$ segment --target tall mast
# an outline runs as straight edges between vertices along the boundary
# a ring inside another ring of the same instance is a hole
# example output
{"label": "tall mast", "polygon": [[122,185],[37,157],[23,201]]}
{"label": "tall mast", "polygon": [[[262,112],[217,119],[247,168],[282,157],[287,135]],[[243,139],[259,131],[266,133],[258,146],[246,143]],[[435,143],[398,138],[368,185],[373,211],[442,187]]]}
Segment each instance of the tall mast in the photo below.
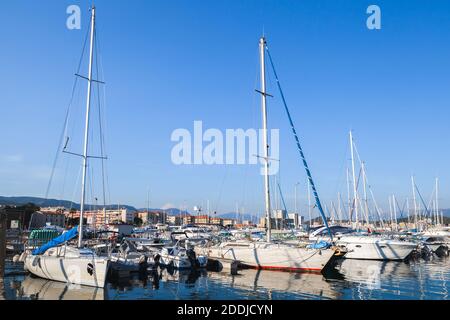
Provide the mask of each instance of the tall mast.
{"label": "tall mast", "polygon": [[395,196],[395,194],[393,194],[392,196],[393,206],[394,218],[395,224],[395,228],[397,232],[398,230],[397,213],[397,202]]}
{"label": "tall mast", "polygon": [[271,242],[271,223],[270,204],[269,177],[268,173],[269,169],[268,157],[269,157],[268,151],[269,147],[268,143],[267,122],[266,95],[265,64],[265,51],[266,41],[264,37],[261,37],[259,42],[260,56],[261,88],[262,117],[263,123],[263,133],[264,155],[264,175],[265,197],[265,207],[267,223],[267,242]]}
{"label": "tall mast", "polygon": [[339,191],[338,194],[338,216],[340,224],[342,222],[342,218],[341,203],[341,196]]}
{"label": "tall mast", "polygon": [[390,195],[388,198],[389,202],[389,206],[390,220],[391,231],[393,231],[393,216],[392,199]]}
{"label": "tall mast", "polygon": [[311,188],[309,179],[307,179],[308,185],[308,202],[308,206],[309,222],[311,228],[312,226],[312,210],[311,197],[311,193],[310,188]]}
{"label": "tall mast", "polygon": [[435,186],[436,190],[435,195],[435,201],[436,211],[437,219],[437,223],[443,224],[443,219],[439,222],[440,217],[439,212],[438,194],[439,188],[438,182],[438,178],[436,178],[435,183],[436,184]]}
{"label": "tall mast", "polygon": [[417,205],[415,191],[415,187],[414,176],[411,176],[411,180],[412,186],[413,195],[414,213],[414,224],[416,230],[417,228]]}
{"label": "tall mast", "polygon": [[348,211],[348,215],[349,223],[351,223],[351,214],[352,208],[350,196],[350,188],[349,173],[349,169],[347,166],[346,173],[347,191],[347,197]]}
{"label": "tall mast", "polygon": [[368,226],[369,224],[369,212],[367,194],[366,187],[367,179],[365,169],[365,164],[363,161],[361,164],[362,168],[363,180],[363,184],[364,202],[364,207],[367,224]]}
{"label": "tall mast", "polygon": [[410,210],[409,199],[407,196],[406,200],[407,212],[408,225],[407,229],[409,228],[410,220]]}
{"label": "tall mast", "polygon": [[353,146],[353,142],[352,131],[350,131],[349,134],[350,143],[351,153],[352,168],[353,182],[354,203],[355,214],[355,218],[356,228],[358,228],[358,203],[357,190],[356,181],[355,166],[354,155]]}
{"label": "tall mast", "polygon": [[84,139],[84,149],[82,158],[83,160],[83,166],[82,185],[81,194],[80,211],[79,234],[78,243],[78,247],[82,247],[83,229],[83,220],[85,200],[86,178],[87,169],[88,161],[88,152],[89,130],[89,124],[90,108],[92,75],[93,59],[94,33],[95,35],[95,9],[94,5],[91,9],[91,22],[90,45],[89,62],[88,79],[87,77],[88,83],[87,91],[86,108],[85,130]]}

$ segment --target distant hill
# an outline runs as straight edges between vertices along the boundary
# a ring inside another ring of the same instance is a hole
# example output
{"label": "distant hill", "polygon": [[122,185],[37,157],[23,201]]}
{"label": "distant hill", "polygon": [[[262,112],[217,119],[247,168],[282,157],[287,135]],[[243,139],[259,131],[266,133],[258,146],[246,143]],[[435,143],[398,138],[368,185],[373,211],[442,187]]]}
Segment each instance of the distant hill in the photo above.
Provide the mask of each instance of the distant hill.
{"label": "distant hill", "polygon": [[[29,203],[33,203],[40,207],[54,207],[61,206],[69,209],[72,208],[79,210],[81,206],[77,203],[72,202],[67,200],[47,199],[36,197],[21,196],[15,197],[6,197],[0,196],[0,205],[11,205],[15,206],[22,205]],[[135,207],[127,205],[120,204],[120,208],[125,208],[131,211],[137,211]],[[89,209],[103,208],[103,206],[98,206],[87,204],[87,208]],[[106,209],[115,209],[119,206],[116,204],[106,205]]]}
{"label": "distant hill", "polygon": [[[236,219],[236,218],[238,215],[237,213],[233,212],[228,212],[230,213],[217,214],[217,216],[221,218],[232,219]],[[255,217],[249,214],[239,214],[239,217],[242,220],[251,220]]]}

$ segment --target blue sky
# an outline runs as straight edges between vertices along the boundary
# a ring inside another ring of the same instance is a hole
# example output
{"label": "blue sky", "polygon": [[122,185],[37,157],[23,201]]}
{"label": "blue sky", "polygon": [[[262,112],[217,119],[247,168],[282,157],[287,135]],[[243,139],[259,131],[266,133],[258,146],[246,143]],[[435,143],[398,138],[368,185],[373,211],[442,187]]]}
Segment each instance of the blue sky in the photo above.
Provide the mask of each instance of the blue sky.
{"label": "blue sky", "polygon": [[[135,1],[126,2],[97,0],[98,31],[106,92],[106,131],[110,201],[144,207],[150,189],[150,207],[206,205],[208,199],[212,210],[226,212],[234,210],[237,202],[246,212],[261,212],[264,198],[259,166],[176,166],[172,164],[170,134],[177,128],[193,129],[193,120],[202,120],[205,128],[254,128],[260,125],[259,98],[254,91],[258,77],[258,39],[264,31],[322,201],[328,204],[339,192],[346,193],[345,169],[349,164],[348,130],[353,129],[358,150],[366,164],[368,177],[378,202],[386,207],[388,195],[395,193],[400,202],[411,196],[410,177],[413,173],[426,200],[431,194],[436,175],[440,178],[440,205],[449,207],[450,173],[448,169],[450,97],[450,3],[446,1]],[[2,3],[0,13],[0,36],[2,40],[0,84],[0,117],[1,121],[0,158],[0,195],[44,196],[87,26],[89,1],[15,1]],[[299,209],[306,210],[306,180],[272,76],[267,87],[276,96],[269,101],[269,127],[280,129],[280,181],[288,207],[294,207],[294,184],[299,181]],[[61,156],[50,197],[79,200],[76,181],[79,160]],[[82,30],[68,30],[66,9],[69,4],[78,4],[82,10]],[[382,30],[368,30],[366,9],[369,4],[379,4],[382,14]],[[73,119],[73,132],[81,132],[85,87],[82,82]],[[90,196],[100,196],[98,178]],[[63,179],[66,163],[70,163],[68,179]],[[100,169],[97,161],[92,168]]]}

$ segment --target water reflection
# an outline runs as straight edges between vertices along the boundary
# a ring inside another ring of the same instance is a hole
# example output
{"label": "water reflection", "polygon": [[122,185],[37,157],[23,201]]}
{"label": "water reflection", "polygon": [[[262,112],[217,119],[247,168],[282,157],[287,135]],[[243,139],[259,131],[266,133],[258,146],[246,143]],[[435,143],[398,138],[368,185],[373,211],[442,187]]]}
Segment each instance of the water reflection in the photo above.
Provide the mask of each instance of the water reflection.
{"label": "water reflection", "polygon": [[6,300],[5,292],[4,287],[4,281],[2,277],[0,277],[0,300]]}
{"label": "water reflection", "polygon": [[28,275],[16,288],[16,294],[17,298],[26,298],[34,300],[105,300],[105,290],[102,288],[97,288],[85,286],[74,285],[48,280],[38,278]]}
{"label": "water reflection", "polygon": [[219,282],[231,288],[235,288],[252,292],[258,292],[263,295],[265,294],[267,299],[272,299],[276,295],[281,295],[287,292],[292,296],[283,298],[290,299],[308,298],[317,299],[339,299],[340,293],[334,290],[323,275],[319,274],[279,272],[247,269],[240,271],[238,275],[231,275],[223,273],[209,273],[208,276],[210,280]]}
{"label": "water reflection", "polygon": [[353,300],[368,299],[449,299],[450,281],[449,258],[429,261],[393,262],[358,260],[338,260],[334,268],[323,274],[293,273],[247,269],[239,271],[238,276],[227,273],[204,271],[182,271],[167,269],[159,269],[143,274],[111,279],[105,289],[69,285],[38,278],[19,272],[20,266],[11,265],[7,268],[5,278],[0,280],[0,299],[91,300],[114,299],[190,299],[194,300],[241,299],[349,299]]}
{"label": "water reflection", "polygon": [[344,293],[343,299],[361,300],[372,299],[448,299],[448,280],[450,276],[447,259],[438,259],[432,262],[424,261],[412,261],[408,263],[391,261],[381,261],[361,260],[345,259],[338,262],[335,268],[344,278],[343,281],[334,283],[335,287]]}

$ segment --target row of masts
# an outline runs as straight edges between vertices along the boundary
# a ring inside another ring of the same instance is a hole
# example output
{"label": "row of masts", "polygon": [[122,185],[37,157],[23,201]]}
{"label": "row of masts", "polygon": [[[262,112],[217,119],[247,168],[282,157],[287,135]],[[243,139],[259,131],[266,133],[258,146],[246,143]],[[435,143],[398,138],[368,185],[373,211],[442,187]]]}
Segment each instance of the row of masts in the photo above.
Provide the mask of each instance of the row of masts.
{"label": "row of masts", "polygon": [[[414,176],[411,177],[412,191],[412,205],[410,197],[406,197],[401,207],[395,193],[388,196],[389,211],[386,213],[380,208],[376,200],[372,189],[368,181],[365,162],[361,160],[354,141],[352,130],[349,134],[350,145],[351,167],[346,169],[347,195],[347,204],[342,198],[342,194],[338,191],[337,198],[337,207],[335,201],[331,201],[329,205],[325,204],[324,206],[329,218],[333,224],[340,223],[349,223],[354,228],[358,229],[364,227],[377,225],[384,229],[388,227],[392,230],[399,231],[400,225],[399,219],[409,226],[413,224],[415,229],[423,229],[432,225],[439,226],[444,224],[444,218],[443,211],[439,209],[439,179],[435,178],[435,186],[430,201],[426,204],[415,182]],[[312,212],[314,208],[311,203],[311,195],[309,181],[308,179],[306,188],[308,196],[308,210],[309,226],[313,225]],[[294,184],[294,212],[298,214],[297,190],[300,183],[298,182]],[[359,160],[359,173],[356,172],[357,160]],[[360,194],[359,188],[362,188],[362,197]],[[368,202],[372,202],[372,210]]]}
{"label": "row of masts", "polygon": [[[389,224],[393,230],[399,231],[399,214],[402,214],[401,218],[407,218],[408,225],[413,223],[416,229],[420,228],[424,229],[424,225],[442,225],[444,222],[443,212],[439,210],[439,179],[435,178],[435,186],[432,194],[432,198],[427,205],[424,200],[415,182],[414,176],[411,176],[413,206],[410,206],[410,200],[407,196],[402,209],[394,193],[388,196],[389,212],[389,216],[385,216],[376,201],[372,190],[368,181],[365,164],[360,158],[355,145],[352,131],[350,131],[349,136],[350,143],[351,171],[347,168],[346,174],[347,188],[347,220],[343,216],[343,202],[341,194],[338,192],[338,208],[337,210],[332,200],[331,205],[331,210],[327,210],[332,222],[343,221],[351,222],[354,228],[358,228],[364,225],[368,225],[378,223],[384,228],[385,224]],[[369,203],[368,190],[372,199],[374,209],[372,213],[369,207]],[[359,161],[360,169],[359,175],[356,172],[356,161],[357,157]],[[362,180],[362,198],[358,191],[361,178]],[[407,217],[402,216],[406,212]]]}
{"label": "row of masts", "polygon": [[[349,135],[351,160],[351,175],[348,168],[346,174],[347,182],[348,220],[355,228],[370,224],[370,214],[368,196],[368,191],[370,192],[378,219],[371,219],[384,224],[382,213],[375,200],[367,178],[365,163],[360,159],[355,146],[351,130]],[[269,151],[267,125],[267,101],[265,61],[266,40],[263,36],[259,41],[260,61],[260,74],[261,88],[257,91],[261,94],[262,124],[264,152],[261,157],[264,161],[264,192],[267,235],[267,242],[271,241],[271,208],[269,178]],[[89,121],[91,102],[91,94],[95,28],[95,7],[91,7],[91,16],[89,66],[87,80],[86,116],[82,162],[82,183],[80,209],[80,227],[78,246],[82,245],[82,234],[85,200],[86,178],[88,163]],[[424,202],[425,216],[416,195],[418,189],[414,181],[414,177],[411,177],[413,196],[413,217],[416,228],[424,216],[430,218],[430,212]],[[330,208],[325,205],[325,210],[329,212],[332,222],[343,221],[343,211],[342,196],[338,192],[338,208],[331,202]],[[433,223],[438,224],[443,224],[443,213],[439,211],[438,192],[438,180],[436,177],[435,190],[435,199],[432,203]],[[390,195],[389,200],[390,215],[388,221],[398,229],[398,203],[395,195]],[[308,216],[311,225],[313,219],[313,208],[311,202],[311,184],[309,178],[307,183],[308,205]],[[295,213],[298,213],[297,198],[297,187],[300,183],[295,183]],[[358,187],[360,178],[362,179],[363,197],[359,196]],[[360,163],[360,172],[357,178],[356,165],[356,155]],[[407,206],[408,222],[410,222],[410,210],[409,202],[407,198]],[[147,212],[149,209],[149,197],[147,193]],[[350,188],[350,174],[352,182],[352,198]],[[238,215],[240,211],[238,207],[236,211]],[[423,199],[419,193],[420,198],[423,203]]]}

